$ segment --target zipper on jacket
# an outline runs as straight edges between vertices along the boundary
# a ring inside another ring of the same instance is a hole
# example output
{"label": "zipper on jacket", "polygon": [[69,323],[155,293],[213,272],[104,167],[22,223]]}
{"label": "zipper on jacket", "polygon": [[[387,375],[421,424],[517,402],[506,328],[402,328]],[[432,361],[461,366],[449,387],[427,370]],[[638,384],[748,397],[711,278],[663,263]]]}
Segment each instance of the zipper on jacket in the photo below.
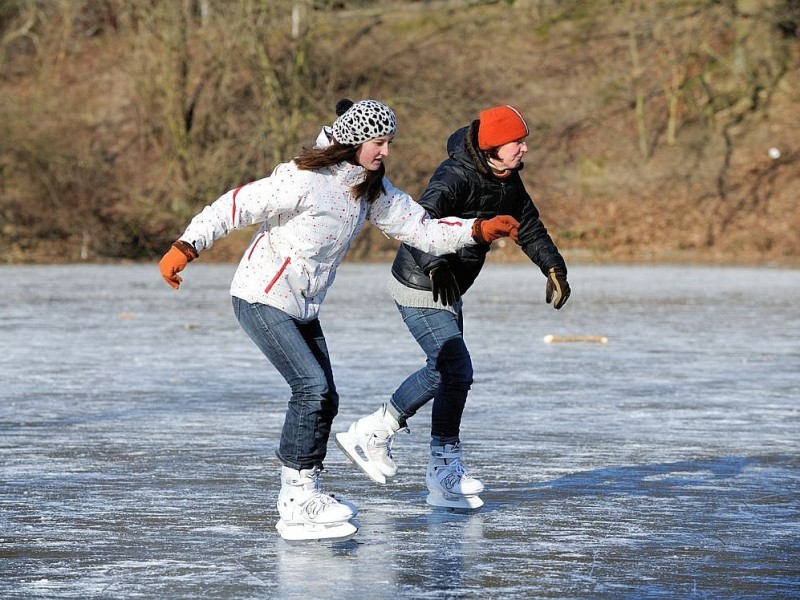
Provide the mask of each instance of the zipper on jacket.
{"label": "zipper on jacket", "polygon": [[237,187],[234,191],[232,195],[232,206],[231,221],[233,226],[235,227],[238,210],[236,199],[239,192],[246,186],[251,184],[249,183],[244,184],[244,185]]}
{"label": "zipper on jacket", "polygon": [[247,256],[247,259],[250,260],[257,246],[266,234],[266,232],[262,232],[259,236],[253,243]]}
{"label": "zipper on jacket", "polygon": [[268,293],[276,282],[282,275],[291,261],[290,257],[287,257],[284,261],[281,267],[265,288],[263,292]]}
{"label": "zipper on jacket", "polygon": [[498,209],[498,215],[507,214],[512,214],[505,208],[507,203],[508,195],[507,183],[504,181],[500,181],[500,201]]}

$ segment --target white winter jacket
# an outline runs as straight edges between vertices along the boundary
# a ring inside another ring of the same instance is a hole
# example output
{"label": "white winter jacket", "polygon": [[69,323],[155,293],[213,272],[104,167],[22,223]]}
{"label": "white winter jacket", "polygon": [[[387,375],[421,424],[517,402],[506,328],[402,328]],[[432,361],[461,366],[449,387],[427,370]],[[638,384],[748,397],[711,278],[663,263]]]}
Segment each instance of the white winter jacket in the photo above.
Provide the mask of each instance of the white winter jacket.
{"label": "white winter jacket", "polygon": [[[391,237],[431,254],[446,254],[475,243],[470,234],[474,219],[449,218],[434,220],[405,192],[394,187],[388,179],[382,180],[386,191],[371,204],[353,197],[351,189],[365,177],[364,167],[343,163],[327,169],[311,171],[298,169],[294,161],[278,165],[269,176],[227,192],[200,212],[191,222],[180,239],[191,243],[199,253],[235,230],[262,223],[242,257],[231,284],[231,294],[251,303],[262,303],[279,309],[302,321],[315,319],[347,250],[367,219]],[[317,141],[318,146],[327,144],[324,128]]]}

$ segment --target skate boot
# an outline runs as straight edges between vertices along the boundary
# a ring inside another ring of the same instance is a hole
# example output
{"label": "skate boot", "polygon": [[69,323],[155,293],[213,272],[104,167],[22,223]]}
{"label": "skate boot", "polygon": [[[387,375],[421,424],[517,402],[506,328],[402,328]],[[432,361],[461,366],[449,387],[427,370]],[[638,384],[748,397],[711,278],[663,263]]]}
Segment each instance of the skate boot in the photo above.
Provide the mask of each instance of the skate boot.
{"label": "skate boot", "polygon": [[289,541],[299,541],[322,540],[337,541],[350,539],[357,531],[357,527],[349,521],[358,513],[356,507],[322,492],[319,481],[321,469],[317,467],[310,469],[296,470],[283,466],[281,472],[281,489],[278,496],[277,507],[281,518],[275,526],[282,538]]}
{"label": "skate boot", "polygon": [[467,470],[461,461],[462,452],[460,442],[440,446],[432,446],[430,458],[426,476],[426,482],[429,492],[425,502],[432,506],[454,509],[471,510],[479,508],[485,503],[477,496],[483,491],[484,487],[480,481],[467,475]]}
{"label": "skate boot", "polygon": [[402,427],[399,423],[388,411],[385,404],[375,412],[352,423],[347,431],[336,434],[335,441],[350,461],[360,468],[366,475],[378,484],[385,484],[387,479],[397,474],[397,466],[392,456],[392,445],[395,434],[401,431],[409,433],[408,427]]}

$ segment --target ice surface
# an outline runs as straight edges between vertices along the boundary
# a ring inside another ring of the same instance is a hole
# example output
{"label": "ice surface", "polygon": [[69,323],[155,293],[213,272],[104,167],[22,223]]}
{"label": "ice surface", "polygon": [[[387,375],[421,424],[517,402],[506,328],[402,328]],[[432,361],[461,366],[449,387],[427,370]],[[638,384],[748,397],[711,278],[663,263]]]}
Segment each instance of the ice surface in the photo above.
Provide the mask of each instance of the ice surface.
{"label": "ice surface", "polygon": [[[274,457],[289,389],[234,321],[227,290],[234,266],[191,263],[178,293],[162,283],[155,265],[0,267],[0,598],[523,598],[766,598],[800,598],[800,272],[780,269],[643,266],[574,266],[569,269],[573,295],[561,312],[544,304],[544,277],[530,265],[489,264],[465,300],[466,341],[472,352],[476,376],[462,427],[466,463],[486,486],[484,508],[472,515],[433,511],[424,502],[429,406],[410,422],[412,434],[396,439],[397,480],[379,487],[346,462],[331,439],[324,481],[327,489],[358,504],[361,529],[353,540],[339,544],[287,544],[275,532],[279,464]],[[422,355],[384,289],[388,264],[343,265],[321,315],[342,400],[334,432],[379,406],[406,375],[422,365]],[[608,343],[543,344],[546,335],[607,335]]]}

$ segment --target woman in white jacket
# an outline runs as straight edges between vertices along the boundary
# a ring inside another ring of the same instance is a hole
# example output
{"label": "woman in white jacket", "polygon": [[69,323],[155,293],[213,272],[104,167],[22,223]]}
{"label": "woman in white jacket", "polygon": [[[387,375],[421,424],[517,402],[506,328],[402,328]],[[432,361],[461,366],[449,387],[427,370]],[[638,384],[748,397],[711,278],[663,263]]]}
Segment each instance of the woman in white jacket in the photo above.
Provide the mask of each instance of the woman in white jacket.
{"label": "woman in white jacket", "polygon": [[290,162],[278,165],[270,176],[227,192],[197,215],[158,264],[165,281],[177,290],[182,280],[178,273],[202,251],[234,230],[262,223],[242,257],[231,284],[234,311],[242,327],[289,384],[292,391],[277,454],[282,464],[278,530],[284,539],[348,539],[358,530],[351,520],[357,512],[353,505],[322,492],[319,481],[333,419],[338,411],[338,399],[325,338],[318,319],[320,307],[349,246],[367,219],[391,237],[432,254],[452,253],[463,246],[490,242],[502,236],[516,236],[518,224],[512,217],[501,216],[490,219],[430,219],[424,209],[386,179],[384,162],[396,130],[396,117],[389,107],[374,100],[339,101],[336,121],[322,129],[313,148],[305,148]]}

